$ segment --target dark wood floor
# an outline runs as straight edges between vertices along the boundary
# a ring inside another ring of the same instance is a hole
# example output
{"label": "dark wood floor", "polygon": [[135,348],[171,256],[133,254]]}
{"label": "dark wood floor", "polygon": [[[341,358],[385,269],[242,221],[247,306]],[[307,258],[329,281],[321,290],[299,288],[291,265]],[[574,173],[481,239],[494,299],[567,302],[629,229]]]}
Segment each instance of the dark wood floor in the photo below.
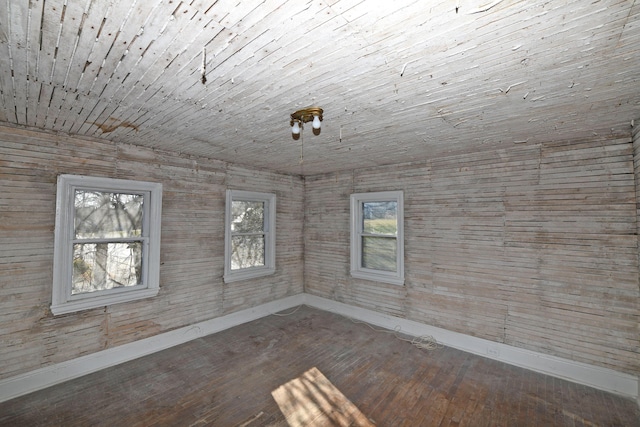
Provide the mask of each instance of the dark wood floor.
{"label": "dark wood floor", "polygon": [[287,422],[272,394],[274,390],[316,367],[335,388],[376,426],[640,426],[640,412],[635,401],[448,348],[425,350],[332,313],[302,307],[289,316],[271,316],[213,335],[0,404],[0,426],[245,426],[288,426]]}

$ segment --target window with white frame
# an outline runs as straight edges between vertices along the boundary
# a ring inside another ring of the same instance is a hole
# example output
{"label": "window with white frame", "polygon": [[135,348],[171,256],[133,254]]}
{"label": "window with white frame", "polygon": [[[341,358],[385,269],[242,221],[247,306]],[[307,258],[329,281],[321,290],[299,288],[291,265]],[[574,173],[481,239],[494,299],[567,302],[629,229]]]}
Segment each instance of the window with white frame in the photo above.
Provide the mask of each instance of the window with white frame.
{"label": "window with white frame", "polygon": [[236,190],[226,190],[225,242],[225,258],[224,281],[230,282],[268,275],[275,273],[275,226],[276,198],[275,194]]}
{"label": "window with white frame", "polygon": [[403,202],[403,191],[387,191],[385,192],[359,193],[351,194],[351,273],[353,277],[400,285],[404,284]]}
{"label": "window with white frame", "polygon": [[162,185],[158,183],[73,175],[60,175],[58,179],[54,253],[53,287],[51,311],[55,315],[67,313],[155,296],[159,290],[160,232],[162,197]]}

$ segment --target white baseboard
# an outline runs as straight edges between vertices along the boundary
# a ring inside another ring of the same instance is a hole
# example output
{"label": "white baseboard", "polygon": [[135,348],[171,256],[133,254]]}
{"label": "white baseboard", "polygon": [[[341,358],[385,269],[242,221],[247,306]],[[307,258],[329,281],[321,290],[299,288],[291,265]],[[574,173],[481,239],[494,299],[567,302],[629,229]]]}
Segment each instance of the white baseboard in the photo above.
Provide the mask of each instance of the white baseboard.
{"label": "white baseboard", "polygon": [[412,336],[430,335],[444,345],[528,369],[624,396],[639,399],[638,378],[632,375],[514,347],[458,333],[412,321],[349,305],[307,294],[299,294],[258,306],[144,339],[11,377],[0,381],[0,402],[14,398],[159,351],[285,310],[304,304],[319,309],[339,314],[390,330],[400,328],[402,333]]}
{"label": "white baseboard", "polygon": [[183,343],[264,317],[276,312],[292,308],[298,306],[304,302],[304,294],[299,294],[220,317],[137,341],[101,351],[53,365],[44,367],[0,381],[0,402],[8,400],[91,373],[169,348]]}
{"label": "white baseboard", "polygon": [[540,353],[454,332],[420,323],[341,303],[305,293],[305,304],[322,310],[338,313],[345,316],[390,330],[401,328],[401,332],[410,336],[431,336],[444,345],[534,371],[563,379],[627,397],[633,398],[639,401],[639,381],[638,377],[608,369]]}

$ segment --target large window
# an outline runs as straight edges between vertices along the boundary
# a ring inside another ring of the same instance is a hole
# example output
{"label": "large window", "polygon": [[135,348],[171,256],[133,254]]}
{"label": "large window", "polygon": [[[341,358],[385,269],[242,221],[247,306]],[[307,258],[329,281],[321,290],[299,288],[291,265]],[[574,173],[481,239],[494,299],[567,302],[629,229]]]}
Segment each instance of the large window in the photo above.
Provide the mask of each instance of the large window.
{"label": "large window", "polygon": [[229,282],[262,276],[271,274],[275,272],[275,223],[276,201],[275,194],[233,190],[227,190],[226,196],[225,243],[225,267],[224,278],[225,282]]}
{"label": "large window", "polygon": [[56,315],[155,296],[159,289],[160,230],[162,184],[136,181],[60,174],[58,178],[54,256],[53,289],[51,310]]}
{"label": "large window", "polygon": [[351,194],[351,275],[354,277],[400,285],[404,284],[403,221],[403,191],[388,191],[390,192],[361,193]]}

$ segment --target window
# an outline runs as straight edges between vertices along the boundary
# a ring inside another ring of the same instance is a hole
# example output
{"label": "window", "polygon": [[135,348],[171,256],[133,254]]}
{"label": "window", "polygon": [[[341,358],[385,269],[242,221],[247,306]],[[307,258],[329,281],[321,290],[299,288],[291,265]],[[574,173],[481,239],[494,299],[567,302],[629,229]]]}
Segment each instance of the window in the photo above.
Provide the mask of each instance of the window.
{"label": "window", "polygon": [[351,194],[351,273],[353,277],[401,285],[404,283],[403,216],[403,191],[388,191],[390,192],[361,193]]}
{"label": "window", "polygon": [[56,315],[155,296],[159,290],[160,230],[162,187],[159,183],[70,175],[60,175],[58,179],[54,255],[53,288],[51,311]]}
{"label": "window", "polygon": [[275,270],[275,223],[276,201],[275,194],[233,190],[227,190],[226,197],[225,244],[225,262],[224,281],[229,282],[273,274]]}

